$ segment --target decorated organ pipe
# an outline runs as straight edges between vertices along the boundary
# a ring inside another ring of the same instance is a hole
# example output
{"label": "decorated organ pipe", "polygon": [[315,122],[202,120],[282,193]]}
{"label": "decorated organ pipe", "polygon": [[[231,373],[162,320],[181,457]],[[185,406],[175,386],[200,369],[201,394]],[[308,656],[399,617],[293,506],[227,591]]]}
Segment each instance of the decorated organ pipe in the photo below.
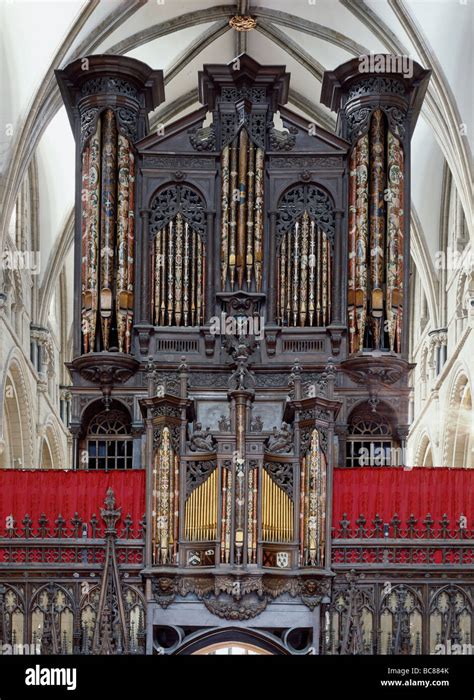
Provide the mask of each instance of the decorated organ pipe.
{"label": "decorated organ pipe", "polygon": [[175,217],[156,231],[153,241],[153,266],[152,291],[153,323],[158,326],[195,326],[204,324],[205,308],[205,248],[201,236],[189,223],[182,213],[178,212]]}
{"label": "decorated organ pipe", "polygon": [[373,349],[385,348],[401,353],[401,333],[403,310],[403,244],[404,236],[403,187],[404,153],[400,140],[392,133],[382,110],[378,109],[372,113],[368,132],[358,139],[352,151],[349,176],[349,259],[348,282],[348,316],[350,352],[362,351],[366,347]]}
{"label": "decorated organ pipe", "polygon": [[406,355],[409,346],[403,330],[407,325],[404,295],[408,280],[409,221],[410,217],[410,144],[430,78],[430,72],[410,58],[408,71],[401,57],[390,54],[378,54],[350,60],[324,75],[321,96],[322,103],[338,113],[338,135],[351,144],[348,184],[348,299],[349,353],[354,354],[374,350],[384,350]]}
{"label": "decorated organ pipe", "polygon": [[232,533],[232,511],[233,489],[233,474],[230,465],[222,468],[221,511],[221,563],[230,564]]}
{"label": "decorated organ pipe", "polygon": [[288,493],[278,484],[274,480],[264,467],[261,471],[261,522],[262,540],[269,543],[274,542],[292,542],[294,535],[293,519],[294,515],[294,504],[292,499]]}
{"label": "decorated organ pipe", "polygon": [[324,453],[321,449],[318,430],[314,429],[312,433],[309,448],[301,463],[300,488],[300,566],[324,566],[326,497],[326,461]]}
{"label": "decorated organ pipe", "polygon": [[135,156],[130,142],[117,127],[117,121],[113,110],[105,109],[97,119],[96,128],[84,147],[82,158],[82,210],[81,311],[82,349],[84,353],[100,350],[108,351],[112,346],[117,346],[120,352],[130,353],[133,318],[134,288],[134,254],[135,232],[134,217],[135,195]]}
{"label": "decorated organ pipe", "polygon": [[332,258],[331,243],[327,234],[310,216],[306,209],[283,234],[280,241],[278,260],[278,270],[279,288],[277,292],[277,315],[281,325],[297,327],[329,325],[331,317],[331,300],[330,291],[332,276]]}
{"label": "decorated organ pipe", "polygon": [[217,539],[218,507],[218,469],[214,468],[210,475],[201,483],[194,488],[188,497],[185,504],[185,539],[192,542],[213,541]]}
{"label": "decorated organ pipe", "polygon": [[176,563],[178,547],[179,499],[180,490],[179,485],[179,458],[172,446],[170,427],[164,426],[161,430],[160,442],[155,454],[153,470],[152,487],[152,542],[153,564],[171,564]]}
{"label": "decorated organ pipe", "polygon": [[242,128],[232,141],[221,150],[221,234],[220,239],[221,285],[222,289],[243,289],[245,284],[247,291],[261,291],[263,275],[263,234],[264,152],[262,148],[253,143],[246,129]]}

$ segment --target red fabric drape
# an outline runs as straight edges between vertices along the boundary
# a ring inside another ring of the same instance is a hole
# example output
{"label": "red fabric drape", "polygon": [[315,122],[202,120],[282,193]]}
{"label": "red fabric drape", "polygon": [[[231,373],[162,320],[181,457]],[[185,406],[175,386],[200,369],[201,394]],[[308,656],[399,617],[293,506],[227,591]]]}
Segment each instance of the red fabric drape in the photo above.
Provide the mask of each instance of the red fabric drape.
{"label": "red fabric drape", "polygon": [[107,489],[111,486],[114,492],[117,506],[121,508],[122,520],[130,513],[135,529],[145,512],[145,470],[114,471],[106,472],[51,470],[24,471],[18,470],[0,470],[0,529],[5,528],[5,518],[12,514],[19,526],[26,513],[32,518],[36,527],[39,516],[44,513],[50,521],[50,526],[60,513],[69,522],[76,512],[83,521],[88,521],[94,513],[101,524],[100,509],[103,505]]}
{"label": "red fabric drape", "polygon": [[386,467],[365,467],[363,468],[340,468],[334,470],[333,503],[333,526],[337,527],[345,512],[351,523],[351,527],[355,527],[355,521],[360,514],[364,515],[369,525],[377,513],[385,521],[389,521],[396,513],[404,525],[411,514],[421,521],[429,513],[437,524],[445,513],[450,521],[450,527],[455,528],[457,519],[462,515],[468,517],[467,528],[473,527],[474,505],[474,470],[442,467],[436,468],[416,467],[410,470]]}
{"label": "red fabric drape", "polygon": [[[384,521],[389,521],[396,512],[404,525],[412,512],[421,521],[429,512],[436,524],[446,512],[453,528],[461,514],[468,518],[467,528],[473,527],[474,507],[474,470],[418,467],[411,470],[384,467],[366,468],[356,469],[335,469],[333,492],[333,525],[337,527],[345,512],[353,528],[358,515],[363,514],[369,523],[378,513]],[[0,528],[4,528],[6,516],[13,515],[18,524],[27,513],[35,523],[43,512],[51,522],[60,514],[69,521],[76,511],[80,518],[87,521],[95,513],[99,519],[107,488],[113,487],[117,504],[122,510],[122,517],[130,514],[136,527],[145,511],[145,470],[106,472],[40,470],[36,471],[0,470]]]}

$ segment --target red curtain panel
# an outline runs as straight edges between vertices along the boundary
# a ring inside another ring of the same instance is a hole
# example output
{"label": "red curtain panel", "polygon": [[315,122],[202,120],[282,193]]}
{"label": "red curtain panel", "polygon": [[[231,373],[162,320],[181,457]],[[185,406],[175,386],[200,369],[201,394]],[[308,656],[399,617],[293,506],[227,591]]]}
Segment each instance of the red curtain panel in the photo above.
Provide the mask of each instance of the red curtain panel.
{"label": "red curtain panel", "polygon": [[338,527],[344,513],[351,522],[351,528],[360,514],[364,515],[369,525],[377,513],[386,523],[394,514],[398,515],[404,525],[412,513],[421,522],[429,512],[437,526],[444,513],[450,519],[450,528],[454,528],[461,514],[467,517],[467,528],[473,527],[474,507],[474,470],[442,467],[437,468],[415,467],[410,470],[386,467],[373,467],[356,469],[344,468],[334,470],[333,503],[333,526]]}
{"label": "red curtain panel", "polygon": [[46,470],[24,471],[23,470],[0,470],[0,533],[4,529],[7,516],[13,515],[18,527],[26,514],[30,515],[36,527],[40,515],[44,513],[52,525],[59,514],[69,522],[76,512],[82,520],[87,522],[94,513],[102,526],[100,510],[104,505],[104,500],[109,487],[113,488],[117,507],[121,508],[121,522],[129,513],[135,529],[145,512],[145,470],[112,471],[106,472],[59,470]]}

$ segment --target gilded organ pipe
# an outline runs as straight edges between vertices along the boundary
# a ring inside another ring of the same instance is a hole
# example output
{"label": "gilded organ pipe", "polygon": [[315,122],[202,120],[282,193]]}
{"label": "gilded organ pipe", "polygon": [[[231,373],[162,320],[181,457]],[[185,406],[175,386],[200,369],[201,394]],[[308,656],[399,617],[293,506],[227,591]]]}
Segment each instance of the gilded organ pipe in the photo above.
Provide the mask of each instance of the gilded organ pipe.
{"label": "gilded organ pipe", "polygon": [[221,531],[221,563],[230,563],[231,540],[232,499],[233,481],[231,469],[223,468],[222,473],[223,477],[222,500]]}
{"label": "gilded organ pipe", "polygon": [[252,142],[246,129],[242,128],[230,145],[223,148],[221,156],[221,236],[220,247],[221,269],[221,286],[224,291],[227,285],[234,291],[236,283],[240,290],[246,285],[248,291],[252,290],[261,291],[263,270],[263,221],[264,167],[264,151]]}
{"label": "gilded organ pipe", "polygon": [[101,176],[102,174],[101,199],[100,252],[100,286],[99,309],[103,345],[105,350],[109,348],[109,343],[113,306],[113,297],[115,238],[115,230],[117,174],[117,132],[113,110],[109,109],[103,114],[103,135]]}
{"label": "gilded organ pipe", "polygon": [[314,429],[311,436],[310,446],[308,452],[301,462],[301,484],[300,523],[300,553],[302,566],[324,566],[326,491],[326,462],[324,454],[321,449],[318,430]]}
{"label": "gilded organ pipe", "polygon": [[266,542],[289,542],[293,540],[293,528],[294,506],[293,502],[289,495],[276,483],[265,469],[262,469],[261,474],[262,496],[262,539]]}
{"label": "gilded organ pipe", "polygon": [[263,244],[264,222],[263,208],[264,202],[264,152],[262,148],[256,148],[255,179],[255,225],[254,229],[255,239],[254,245],[255,273],[256,292],[260,292],[262,287],[263,275]]}
{"label": "gilded organ pipe", "polygon": [[174,563],[176,559],[178,539],[178,526],[179,512],[177,495],[179,491],[179,470],[178,457],[174,452],[171,445],[170,430],[167,426],[162,428],[161,435],[161,441],[156,453],[154,461],[152,485],[152,532],[153,560],[155,564],[165,564]]}
{"label": "gilded organ pipe", "polygon": [[217,536],[218,489],[218,470],[214,469],[204,482],[195,487],[186,501],[185,508],[185,540],[194,542],[215,540]]}
{"label": "gilded organ pipe", "polygon": [[186,326],[199,325],[204,322],[205,268],[204,245],[199,234],[193,229],[179,212],[168,224],[155,234],[153,249],[153,284],[152,299],[154,324],[162,326]]}
{"label": "gilded organ pipe", "polygon": [[247,185],[247,229],[246,252],[246,277],[247,289],[251,288],[254,257],[254,206],[255,184],[255,147],[250,140],[248,151],[248,165],[247,174],[248,178]]}
{"label": "gilded organ pipe", "polygon": [[221,214],[222,218],[221,241],[221,288],[224,290],[227,276],[229,253],[229,155],[230,147],[228,145],[223,148],[221,158],[221,176],[222,180],[221,197]]}
{"label": "gilded organ pipe", "polygon": [[82,262],[81,279],[82,295],[82,325],[83,345],[85,353],[94,351],[96,334],[98,301],[98,258],[100,215],[100,196],[101,130],[101,121],[99,118],[95,132],[86,145],[83,153],[82,172],[83,187],[82,192]]}
{"label": "gilded organ pipe", "polygon": [[375,349],[379,349],[381,345],[381,338],[384,303],[384,245],[385,223],[384,193],[385,179],[384,161],[385,141],[383,114],[380,110],[376,110],[372,117],[370,133],[370,184],[369,189],[370,211],[370,305],[372,336]]}
{"label": "gilded organ pipe", "polygon": [[388,182],[387,213],[387,266],[386,270],[387,288],[387,312],[390,349],[401,353],[401,336],[403,297],[403,250],[404,228],[404,200],[403,181],[404,161],[403,152],[400,141],[388,130],[387,164]]}
{"label": "gilded organ pipe", "polygon": [[367,308],[368,279],[367,264],[368,230],[368,167],[369,139],[367,134],[359,140],[357,145],[356,158],[357,187],[356,192],[356,219],[357,223],[355,245],[356,262],[355,269],[355,299],[357,330],[359,344],[358,348],[361,352],[363,348]]}
{"label": "gilded organ pipe", "polygon": [[331,267],[332,263],[331,245],[327,234],[311,220],[306,210],[289,230],[282,235],[279,251],[278,267],[279,275],[279,288],[277,292],[277,314],[282,324],[295,327],[316,326],[330,324],[330,310],[331,302],[330,287],[332,279]]}
{"label": "gilded organ pipe", "polygon": [[237,177],[238,143],[236,137],[231,145],[230,172],[229,188],[230,206],[230,216],[229,227],[230,231],[229,254],[230,285],[232,290],[234,289],[235,279],[235,274],[237,251],[236,247],[237,227],[237,203],[240,196],[237,186]]}
{"label": "gilded organ pipe", "polygon": [[357,339],[356,313],[355,290],[356,252],[356,229],[357,225],[356,208],[357,175],[356,166],[356,147],[352,151],[350,158],[349,173],[349,219],[348,223],[349,237],[349,258],[348,281],[348,319],[349,341],[349,349],[351,353],[355,352],[358,348],[356,343]]}

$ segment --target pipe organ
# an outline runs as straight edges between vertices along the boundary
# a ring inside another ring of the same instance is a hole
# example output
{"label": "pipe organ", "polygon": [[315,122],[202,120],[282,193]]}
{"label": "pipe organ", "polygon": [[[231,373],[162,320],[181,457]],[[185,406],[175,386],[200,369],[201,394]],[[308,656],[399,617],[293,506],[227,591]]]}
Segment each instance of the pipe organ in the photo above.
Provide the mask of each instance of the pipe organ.
{"label": "pipe organ", "polygon": [[[209,614],[234,625],[254,617],[274,625],[272,609],[288,595],[312,610],[330,595],[332,476],[351,453],[351,468],[359,468],[355,447],[386,443],[402,450],[408,430],[408,387],[407,334],[410,197],[410,141],[430,74],[415,63],[412,73],[363,74],[357,58],[324,75],[321,100],[338,114],[337,134],[318,127],[287,107],[290,77],[284,66],[262,66],[245,53],[233,65],[204,65],[198,76],[200,107],[155,133],[149,129],[148,116],[164,99],[163,73],[125,56],[90,56],[87,72],[77,60],[56,74],[77,142],[75,260],[74,359],[69,365],[73,383],[71,429],[76,468],[87,468],[89,425],[96,414],[113,407],[128,417],[119,436],[137,468],[147,469],[145,581],[148,610],[156,625],[166,609],[185,615],[188,594]],[[353,416],[369,416],[362,426]]]}

